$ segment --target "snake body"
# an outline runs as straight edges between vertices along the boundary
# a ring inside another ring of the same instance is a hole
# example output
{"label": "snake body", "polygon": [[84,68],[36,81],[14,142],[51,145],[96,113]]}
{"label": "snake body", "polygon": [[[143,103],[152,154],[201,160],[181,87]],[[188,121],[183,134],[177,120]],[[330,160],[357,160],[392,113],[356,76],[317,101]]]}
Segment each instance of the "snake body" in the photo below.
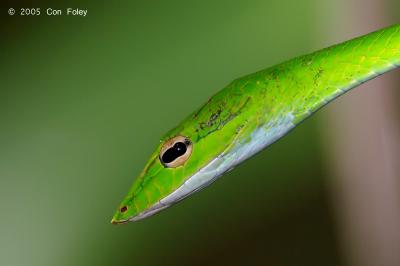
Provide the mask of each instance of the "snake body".
{"label": "snake body", "polygon": [[365,82],[400,66],[400,23],[392,26],[288,61],[255,73],[236,79],[209,99],[206,103],[191,114],[176,127],[163,136],[144,169],[134,183],[113,217],[112,223],[119,223],[140,220],[168,207],[208,185],[225,173],[285,135],[298,124],[325,105],[351,89]]}

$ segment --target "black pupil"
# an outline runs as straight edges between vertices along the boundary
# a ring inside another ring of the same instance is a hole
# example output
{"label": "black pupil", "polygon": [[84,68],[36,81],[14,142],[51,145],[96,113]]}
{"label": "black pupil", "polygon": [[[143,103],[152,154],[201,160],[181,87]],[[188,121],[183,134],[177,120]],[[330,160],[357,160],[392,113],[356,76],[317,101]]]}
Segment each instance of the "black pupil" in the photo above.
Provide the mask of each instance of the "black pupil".
{"label": "black pupil", "polygon": [[181,142],[176,142],[172,147],[165,151],[161,158],[163,163],[170,163],[172,162],[179,157],[185,154],[187,149],[187,147],[185,143]]}

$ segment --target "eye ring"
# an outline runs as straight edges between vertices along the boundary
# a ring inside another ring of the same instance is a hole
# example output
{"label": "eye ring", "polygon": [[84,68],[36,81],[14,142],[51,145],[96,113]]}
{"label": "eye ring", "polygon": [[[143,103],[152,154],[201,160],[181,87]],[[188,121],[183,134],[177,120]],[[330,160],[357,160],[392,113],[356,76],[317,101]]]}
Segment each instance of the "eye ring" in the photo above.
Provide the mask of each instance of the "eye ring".
{"label": "eye ring", "polygon": [[182,165],[187,161],[191,154],[193,147],[193,145],[189,138],[179,135],[168,140],[164,143],[160,151],[159,159],[162,164],[167,168],[174,168],[178,167]]}

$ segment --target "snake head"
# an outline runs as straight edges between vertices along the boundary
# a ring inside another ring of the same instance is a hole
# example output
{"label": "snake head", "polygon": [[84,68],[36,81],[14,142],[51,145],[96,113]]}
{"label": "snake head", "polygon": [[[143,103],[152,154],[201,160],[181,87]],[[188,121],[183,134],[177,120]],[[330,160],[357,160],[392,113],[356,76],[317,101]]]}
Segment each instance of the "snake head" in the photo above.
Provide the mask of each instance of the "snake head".
{"label": "snake head", "polygon": [[141,174],[137,177],[127,195],[119,206],[113,218],[111,223],[123,223],[129,221],[136,221],[152,215],[172,205],[193,193],[203,188],[212,182],[218,177],[230,169],[240,161],[240,156],[231,152],[235,150],[235,145],[244,127],[244,119],[239,119],[248,101],[248,97],[236,97],[236,101],[228,101],[229,95],[225,94],[221,95],[217,94],[198,110],[192,114],[177,127],[169,132],[163,137],[153,153]]}

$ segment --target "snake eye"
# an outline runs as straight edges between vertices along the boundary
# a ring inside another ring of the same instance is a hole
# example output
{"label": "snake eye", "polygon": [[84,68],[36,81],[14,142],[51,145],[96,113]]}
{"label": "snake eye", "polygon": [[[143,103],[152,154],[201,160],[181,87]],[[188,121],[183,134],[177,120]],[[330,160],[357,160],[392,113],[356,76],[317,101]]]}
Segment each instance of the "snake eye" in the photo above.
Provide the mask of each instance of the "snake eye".
{"label": "snake eye", "polygon": [[127,206],[124,206],[120,208],[120,212],[123,213],[127,211]]}
{"label": "snake eye", "polygon": [[190,156],[192,151],[192,142],[188,138],[181,136],[177,136],[172,138],[165,142],[161,149],[159,158],[161,162],[165,167],[170,168],[174,168],[183,165],[187,160]]}

